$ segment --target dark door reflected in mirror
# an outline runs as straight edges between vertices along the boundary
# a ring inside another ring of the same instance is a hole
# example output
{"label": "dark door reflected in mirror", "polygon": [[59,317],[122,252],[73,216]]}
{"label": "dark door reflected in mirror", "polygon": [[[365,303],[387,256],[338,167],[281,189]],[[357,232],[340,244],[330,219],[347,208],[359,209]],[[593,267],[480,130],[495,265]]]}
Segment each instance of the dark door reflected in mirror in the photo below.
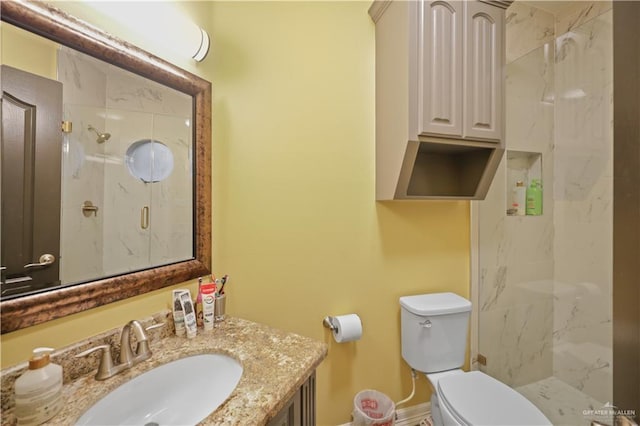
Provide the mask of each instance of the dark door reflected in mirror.
{"label": "dark door reflected in mirror", "polygon": [[[210,201],[211,83],[40,2],[1,2],[2,21],[2,136],[1,191],[2,209],[0,258],[2,262],[1,307],[3,333],[181,282],[209,273],[211,260]],[[36,51],[48,61],[22,61],[19,51]]]}
{"label": "dark door reflected in mirror", "polygon": [[60,285],[60,253],[61,173],[62,141],[60,127],[62,119],[62,84],[58,82],[7,66],[2,64],[2,99],[1,160],[2,204],[0,230],[2,241],[0,252],[0,264],[2,268],[0,286],[2,298]]}

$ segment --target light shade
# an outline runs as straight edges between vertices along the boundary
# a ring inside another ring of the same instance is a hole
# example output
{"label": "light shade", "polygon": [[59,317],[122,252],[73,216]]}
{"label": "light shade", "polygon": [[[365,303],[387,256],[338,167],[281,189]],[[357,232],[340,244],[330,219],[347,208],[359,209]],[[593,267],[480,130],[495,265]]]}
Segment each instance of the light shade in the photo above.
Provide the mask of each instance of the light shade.
{"label": "light shade", "polygon": [[[84,3],[102,15],[125,27],[129,31],[148,41],[148,44],[142,44],[141,47],[149,49],[163,58],[167,52],[184,57],[187,55],[198,62],[202,61],[207,56],[210,46],[210,39],[208,33],[189,18],[172,2],[154,2],[153,8],[149,8],[149,2],[87,1]],[[138,19],[144,15],[146,19]]]}
{"label": "light shade", "polygon": [[201,41],[197,50],[192,56],[195,60],[199,62],[203,60],[207,55],[209,51],[210,45],[210,39],[208,34],[203,28],[199,28],[201,35]]}

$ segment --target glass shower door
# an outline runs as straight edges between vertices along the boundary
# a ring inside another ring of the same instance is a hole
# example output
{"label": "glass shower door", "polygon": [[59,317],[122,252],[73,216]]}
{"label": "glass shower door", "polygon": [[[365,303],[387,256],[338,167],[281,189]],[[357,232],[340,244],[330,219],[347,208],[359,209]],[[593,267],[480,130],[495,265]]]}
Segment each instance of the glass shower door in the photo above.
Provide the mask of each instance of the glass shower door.
{"label": "glass shower door", "polygon": [[[512,18],[507,26],[506,153],[486,200],[477,204],[479,236],[478,351],[487,361],[480,369],[518,390],[540,408],[553,424],[588,425],[593,420],[611,424],[611,419],[603,414],[612,403],[612,236],[613,166],[612,99],[613,95],[612,12],[603,5],[585,12],[591,3],[575,2],[556,15],[516,1],[507,12]],[[540,216],[517,216],[508,211],[517,179],[528,185],[533,178],[541,178],[543,187],[543,210]]]}

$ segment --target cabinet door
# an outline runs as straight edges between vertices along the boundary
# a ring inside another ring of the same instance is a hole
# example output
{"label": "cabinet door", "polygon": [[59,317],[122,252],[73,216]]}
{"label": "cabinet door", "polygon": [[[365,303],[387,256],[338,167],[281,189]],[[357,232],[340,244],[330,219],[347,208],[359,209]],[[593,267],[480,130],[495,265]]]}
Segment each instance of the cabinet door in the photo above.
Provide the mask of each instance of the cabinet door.
{"label": "cabinet door", "polygon": [[455,137],[462,137],[462,105],[463,75],[462,71],[463,61],[463,2],[455,1],[423,1],[422,5],[419,52],[422,58],[420,62],[422,69],[419,75],[421,100],[419,100],[421,123],[420,133],[445,135]]}
{"label": "cabinet door", "polygon": [[503,37],[503,10],[477,1],[465,2],[465,42],[466,62],[465,71],[464,132],[465,137],[494,140],[500,140],[502,136],[502,95]]}
{"label": "cabinet door", "polygon": [[280,411],[276,416],[276,417],[268,422],[267,426],[299,426],[300,424],[295,415],[295,410],[296,406],[299,406],[299,393],[297,393],[295,397],[290,400],[285,408]]}
{"label": "cabinet door", "polygon": [[316,426],[316,411],[315,407],[316,393],[315,371],[314,370],[308,380],[299,388],[294,396],[290,399],[282,410],[271,420],[267,424],[267,426]]}

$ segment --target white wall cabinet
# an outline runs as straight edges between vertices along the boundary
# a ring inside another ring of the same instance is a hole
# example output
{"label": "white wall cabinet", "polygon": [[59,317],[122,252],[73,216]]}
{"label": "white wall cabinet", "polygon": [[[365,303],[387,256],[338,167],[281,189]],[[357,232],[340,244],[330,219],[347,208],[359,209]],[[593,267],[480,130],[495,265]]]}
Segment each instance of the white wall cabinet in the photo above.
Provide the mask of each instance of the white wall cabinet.
{"label": "white wall cabinet", "polygon": [[499,141],[503,139],[503,94],[504,90],[503,77],[504,55],[504,10],[477,1],[465,2],[465,57],[464,78],[465,78],[463,107],[464,127],[463,135],[466,137]]}
{"label": "white wall cabinet", "polygon": [[368,11],[376,25],[376,195],[378,200],[406,198],[444,198],[483,199],[504,151],[503,126],[504,8],[509,1],[434,1],[420,0],[400,1],[376,0]]}
{"label": "white wall cabinet", "polygon": [[463,137],[463,64],[464,4],[459,2],[425,1],[418,3],[419,39],[418,53],[421,57],[418,63],[419,69],[419,102],[422,112],[419,133]]}
{"label": "white wall cabinet", "polygon": [[419,101],[422,112],[420,134],[497,141],[502,139],[502,119],[503,9],[476,1],[424,1],[419,4],[419,31],[419,50],[421,69],[418,73],[420,97]]}

